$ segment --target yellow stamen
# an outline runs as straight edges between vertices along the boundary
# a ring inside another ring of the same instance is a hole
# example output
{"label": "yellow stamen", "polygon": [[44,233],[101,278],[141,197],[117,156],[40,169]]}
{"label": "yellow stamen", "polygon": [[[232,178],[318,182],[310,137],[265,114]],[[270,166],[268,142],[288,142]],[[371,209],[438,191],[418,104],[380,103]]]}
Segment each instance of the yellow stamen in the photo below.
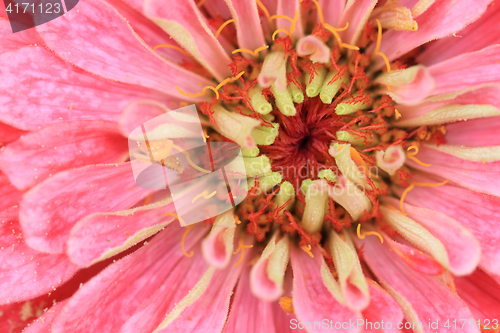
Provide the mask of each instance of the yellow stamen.
{"label": "yellow stamen", "polygon": [[206,0],[201,0],[197,5],[198,8],[202,8],[200,7],[204,5],[202,4],[204,4]]}
{"label": "yellow stamen", "polygon": [[194,94],[190,94],[184,93],[177,85],[177,90],[183,95],[189,97],[198,97],[204,95],[206,91],[210,89],[211,90],[215,93],[218,100],[219,96],[218,92],[214,87],[210,86],[205,86],[200,93]]}
{"label": "yellow stamen", "polygon": [[324,24],[324,27],[332,33],[335,37],[338,43],[341,48],[345,47],[346,48],[355,50],[359,50],[359,47],[348,44],[342,42],[340,35],[339,36],[338,31],[342,31],[346,29],[347,27],[340,29],[335,28],[328,24]]}
{"label": "yellow stamen", "polygon": [[432,164],[427,164],[422,162],[415,157],[414,156],[419,153],[417,152],[419,151],[418,147],[414,146],[410,146],[407,150],[409,151],[411,150],[415,150],[415,152],[413,152],[407,153],[407,157],[411,159],[417,163],[418,164],[425,167],[430,167],[431,165]]}
{"label": "yellow stamen", "polygon": [[259,52],[265,49],[269,48],[269,46],[267,45],[260,47],[254,50],[254,51],[247,49],[237,49],[233,51],[232,50],[232,54],[238,53],[239,52],[248,53],[254,56],[255,57],[257,57]]}
{"label": "yellow stamen", "polygon": [[175,214],[176,213],[172,213],[168,212],[170,213],[165,213],[161,215],[167,215],[172,216],[178,219],[182,226],[186,226],[186,225],[182,218]]}
{"label": "yellow stamen", "polygon": [[358,224],[357,230],[357,234],[358,238],[363,239],[367,236],[371,235],[375,235],[379,237],[381,241],[382,244],[384,242],[383,237],[377,232],[365,232],[363,235],[361,232],[361,224]]}
{"label": "yellow stamen", "polygon": [[186,51],[181,48],[174,45],[168,44],[160,44],[153,47],[152,50],[157,50],[155,49],[165,47],[174,49],[179,51],[188,56],[190,56]]}
{"label": "yellow stamen", "polygon": [[305,245],[301,246],[301,249],[305,252],[312,258],[314,258],[314,256],[311,252],[311,245],[308,244],[307,247]]}
{"label": "yellow stamen", "polygon": [[292,21],[291,28],[290,26],[289,36],[292,36],[294,32],[296,27],[296,23],[298,18],[298,11],[295,11],[295,15],[293,20]]}
{"label": "yellow stamen", "polygon": [[436,187],[445,185],[449,180],[450,179],[446,180],[441,183],[436,184],[426,183],[411,183],[409,187],[405,189],[405,190],[402,195],[400,201],[400,208],[401,212],[406,215],[406,214],[403,207],[404,200],[406,196],[415,186],[426,187]]}
{"label": "yellow stamen", "polygon": [[220,26],[215,35],[215,38],[218,38],[219,35],[223,29],[225,27],[232,22],[237,22],[237,20],[235,19],[229,19]]}
{"label": "yellow stamen", "polygon": [[221,87],[227,83],[232,82],[240,78],[240,77],[246,72],[242,71],[235,77],[231,78],[227,78],[220,83],[220,84],[214,89],[218,91]]}
{"label": "yellow stamen", "polygon": [[398,119],[402,117],[402,116],[398,110],[396,108],[395,111],[395,116],[396,114],[395,118]]}
{"label": "yellow stamen", "polygon": [[285,32],[288,36],[290,36],[288,30],[284,29],[279,29],[275,31],[272,36],[272,40],[275,40],[275,38],[277,34],[277,33],[281,32]]}
{"label": "yellow stamen", "polygon": [[145,206],[146,205],[149,203],[153,195],[153,193],[152,193],[147,196],[143,205]]}
{"label": "yellow stamen", "polygon": [[293,314],[294,312],[293,301],[292,297],[286,296],[282,297],[281,297],[279,301],[280,307],[288,314]]}
{"label": "yellow stamen", "polygon": [[258,6],[262,9],[266,16],[269,22],[271,21],[269,12],[266,7],[262,4],[260,0],[257,0],[257,2]]}
{"label": "yellow stamen", "polygon": [[[374,56],[380,56],[383,58],[387,68],[387,72],[390,73],[391,69],[389,61],[387,57],[384,53],[380,52],[379,52],[381,44],[382,32],[382,27],[380,22],[377,18],[376,20],[378,27],[377,42],[375,51],[373,55]],[[391,85],[387,84],[387,87],[390,93],[392,91],[390,86]]]}
{"label": "yellow stamen", "polygon": [[183,234],[181,241],[181,250],[186,257],[192,257],[194,253],[194,251],[190,251],[192,252],[189,254],[186,253],[184,247],[184,242],[186,237],[189,232],[193,227],[193,225],[189,225],[191,226],[187,226],[185,232]]}
{"label": "yellow stamen", "polygon": [[369,171],[367,165],[359,154],[359,153],[355,148],[351,147],[350,150],[350,156],[353,161],[363,173],[368,177],[370,177]]}
{"label": "yellow stamen", "polygon": [[194,168],[199,171],[206,173],[211,173],[212,171],[207,170],[200,167],[193,163],[190,156],[189,151],[186,151],[182,148],[176,145],[173,145],[173,147],[185,155],[186,157],[187,162]]}
{"label": "yellow stamen", "polygon": [[274,15],[270,17],[270,21],[271,20],[279,18],[286,19],[293,23],[293,19],[292,19],[289,17],[285,15]]}
{"label": "yellow stamen", "polygon": [[233,252],[233,254],[237,254],[241,249],[241,256],[238,262],[234,265],[232,266],[234,267],[238,266],[242,261],[244,257],[244,252],[245,248],[251,248],[254,246],[252,245],[244,245],[244,243],[243,239],[240,239],[239,243],[239,247],[238,247],[237,251]]}
{"label": "yellow stamen", "polygon": [[208,191],[205,190],[205,191],[201,193],[193,198],[192,203],[193,203],[198,199],[201,197],[208,199],[215,195],[217,191],[211,192],[213,193],[208,194]]}

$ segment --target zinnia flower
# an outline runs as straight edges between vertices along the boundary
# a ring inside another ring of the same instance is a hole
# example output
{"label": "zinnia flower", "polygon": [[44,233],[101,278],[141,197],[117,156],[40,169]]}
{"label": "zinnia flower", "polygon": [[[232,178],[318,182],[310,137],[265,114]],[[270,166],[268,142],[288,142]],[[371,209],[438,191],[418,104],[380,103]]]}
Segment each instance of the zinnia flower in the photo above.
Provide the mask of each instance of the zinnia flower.
{"label": "zinnia flower", "polygon": [[[0,331],[5,332],[88,332],[286,332],[301,328],[311,332],[498,332],[500,315],[500,134],[500,11],[492,0],[203,0],[196,4],[193,0],[83,0],[63,17],[12,35],[7,19],[0,20],[0,126],[2,147],[0,154]],[[242,203],[217,216],[187,227],[178,225],[171,192],[138,187],[132,175],[127,137],[134,128],[155,117],[195,103],[208,142],[230,141],[241,146],[250,191]]]}

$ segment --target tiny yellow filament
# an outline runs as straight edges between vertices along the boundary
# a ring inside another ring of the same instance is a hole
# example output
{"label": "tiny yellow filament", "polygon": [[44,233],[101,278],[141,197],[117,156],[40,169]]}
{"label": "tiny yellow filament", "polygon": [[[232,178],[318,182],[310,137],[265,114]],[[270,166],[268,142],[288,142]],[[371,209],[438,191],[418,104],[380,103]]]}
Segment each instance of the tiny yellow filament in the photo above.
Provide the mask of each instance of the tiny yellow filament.
{"label": "tiny yellow filament", "polygon": [[375,235],[379,237],[382,244],[384,241],[383,242],[383,237],[377,232],[365,232],[363,235],[361,232],[361,224],[358,224],[357,230],[357,234],[358,238],[363,239],[367,236],[371,235]]}
{"label": "tiny yellow filament", "polygon": [[192,203],[196,202],[195,201],[201,197],[206,198],[204,199],[208,199],[215,195],[217,191],[215,191],[210,194],[207,193],[209,192],[205,190],[205,191],[201,193],[193,198]]}
{"label": "tiny yellow filament", "polygon": [[200,7],[204,5],[202,4],[204,4],[206,0],[201,0],[197,5],[198,8],[202,8]]}
{"label": "tiny yellow filament", "polygon": [[160,44],[153,47],[152,50],[157,50],[155,49],[165,47],[174,49],[179,51],[188,56],[190,55],[184,50],[179,47],[175,46],[176,45],[166,44]]}
{"label": "tiny yellow filament", "polygon": [[257,2],[258,6],[262,9],[266,16],[269,22],[271,21],[269,12],[266,7],[262,4],[260,0],[257,0]]}
{"label": "tiny yellow filament", "polygon": [[223,29],[225,27],[232,22],[237,22],[237,20],[235,19],[230,19],[228,20],[220,26],[215,35],[215,38],[218,38],[219,35]]}
{"label": "tiny yellow filament", "polygon": [[425,167],[430,167],[431,165],[432,164],[427,164],[422,162],[415,157],[414,156],[419,153],[417,152],[419,151],[418,147],[414,146],[410,146],[407,150],[409,151],[411,150],[415,150],[415,152],[413,152],[407,153],[407,157],[411,159],[417,163],[418,164]]}
{"label": "tiny yellow filament", "polygon": [[409,187],[405,189],[405,190],[402,195],[400,201],[400,208],[401,212],[406,215],[406,214],[403,207],[404,200],[406,196],[415,186],[426,187],[436,187],[445,185],[449,180],[446,180],[441,183],[436,184],[426,183],[411,183]]}
{"label": "tiny yellow filament", "polygon": [[270,17],[270,20],[273,20],[279,18],[286,19],[290,21],[290,22],[294,22],[292,21],[294,20],[289,17],[285,15],[274,15]]}
{"label": "tiny yellow filament", "polygon": [[398,110],[396,108],[395,110],[395,115],[396,119],[398,119],[402,117],[402,116]]}
{"label": "tiny yellow filament", "polygon": [[301,246],[301,249],[305,252],[312,258],[314,258],[314,256],[311,251],[311,245],[309,244],[308,243],[307,247],[304,245]]}
{"label": "tiny yellow filament", "polygon": [[345,28],[339,29],[337,29],[328,24],[324,24],[324,27],[331,32],[335,37],[340,47],[344,47],[349,49],[358,50],[359,50],[359,47],[348,44],[342,42],[340,35],[339,36],[338,31],[342,31],[348,28],[348,23]]}
{"label": "tiny yellow filament", "polygon": [[238,247],[237,251],[233,252],[233,254],[237,254],[241,249],[241,256],[238,262],[234,265],[232,266],[234,267],[238,266],[242,261],[244,257],[244,252],[245,248],[251,248],[254,246],[252,245],[244,245],[243,239],[240,239],[239,243],[239,247]]}
{"label": "tiny yellow filament", "polygon": [[182,153],[186,156],[186,159],[191,166],[197,170],[206,173],[211,173],[211,171],[204,169],[200,167],[193,163],[190,156],[189,151],[186,151],[180,147],[176,145],[172,145],[173,147]]}
{"label": "tiny yellow filament", "polygon": [[186,226],[186,225],[182,218],[177,215],[174,213],[165,213],[161,215],[167,215],[172,216],[178,219],[182,226]]}
{"label": "tiny yellow filament", "polygon": [[[383,58],[387,68],[388,73],[392,72],[391,71],[390,65],[387,56],[381,52],[379,52],[381,44],[382,34],[382,27],[380,22],[377,18],[376,20],[378,27],[377,42],[375,51],[373,55],[374,56],[380,56]],[[391,88],[389,84],[387,84],[388,90],[391,91]]]}
{"label": "tiny yellow filament", "polygon": [[[212,86],[205,86],[200,93],[194,94],[190,94],[184,93],[177,85],[177,90],[182,94],[188,97],[198,97],[203,95],[208,89],[212,90],[216,94],[216,98],[219,99],[219,96],[218,89],[228,82],[232,82],[240,78],[244,73],[244,71],[241,71],[236,77],[232,78],[228,78],[223,81],[215,88]],[[234,50],[233,53],[235,52]]]}
{"label": "tiny yellow filament", "polygon": [[181,250],[186,257],[192,257],[194,253],[194,251],[190,251],[192,252],[189,254],[186,253],[184,247],[184,242],[186,237],[189,232],[193,227],[193,225],[189,225],[188,227],[187,225],[185,232],[183,234],[181,241]]}
{"label": "tiny yellow filament", "polygon": [[281,32],[285,32],[288,36],[290,36],[288,30],[284,29],[279,29],[275,31],[272,36],[272,40],[275,40],[275,38],[277,34],[277,33]]}
{"label": "tiny yellow filament", "polygon": [[[267,45],[260,47],[254,50],[254,51],[247,49],[237,49],[233,51],[232,50],[232,54],[239,53],[239,52],[252,54],[255,57],[257,57],[259,52],[265,49],[269,48],[269,46]],[[239,77],[240,76],[236,77],[239,78]],[[238,74],[239,75],[242,73]]]}

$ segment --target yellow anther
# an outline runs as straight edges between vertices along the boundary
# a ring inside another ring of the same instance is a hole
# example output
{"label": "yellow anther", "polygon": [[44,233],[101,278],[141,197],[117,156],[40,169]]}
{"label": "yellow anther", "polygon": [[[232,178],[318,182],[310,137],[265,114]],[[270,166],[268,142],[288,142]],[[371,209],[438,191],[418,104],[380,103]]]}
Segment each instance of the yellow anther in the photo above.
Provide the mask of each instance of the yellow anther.
{"label": "yellow anther", "polygon": [[193,227],[193,225],[189,225],[191,226],[187,226],[185,232],[183,234],[181,241],[181,250],[186,257],[192,257],[194,253],[194,251],[190,251],[192,252],[189,254],[186,253],[184,247],[184,242],[186,237],[189,232]]}
{"label": "yellow anther", "polygon": [[209,137],[205,132],[205,131],[202,130],[202,136],[205,143]]}
{"label": "yellow anther", "polygon": [[174,49],[179,51],[188,56],[190,56],[186,51],[181,48],[174,45],[168,44],[160,44],[153,47],[152,50],[157,50],[155,49],[165,47]]}
{"label": "yellow anther", "polygon": [[178,219],[180,223],[182,226],[186,226],[186,225],[182,218],[177,215],[174,213],[165,213],[161,215],[167,215],[172,216]]}
{"label": "yellow anther", "polygon": [[295,15],[293,21],[292,19],[292,23],[289,31],[289,36],[292,36],[294,32],[296,27],[296,23],[298,18],[298,11],[295,11]]}
{"label": "yellow anther", "polygon": [[406,215],[406,214],[403,207],[404,200],[406,196],[415,186],[426,187],[436,187],[445,185],[449,180],[445,180],[444,182],[436,184],[426,183],[411,183],[409,187],[405,189],[405,190],[402,195],[400,201],[400,209],[403,214]]}
{"label": "yellow anther", "polygon": [[377,232],[365,232],[363,235],[361,232],[361,224],[358,224],[357,230],[357,234],[358,238],[363,239],[367,236],[371,235],[375,235],[379,237],[382,244],[384,241],[383,242],[383,237]]}
{"label": "yellow anther", "polygon": [[241,249],[241,256],[238,262],[234,265],[232,266],[234,267],[238,266],[242,261],[244,257],[244,252],[245,248],[251,248],[254,246],[252,245],[244,245],[244,243],[243,239],[240,239],[239,243],[239,247],[238,248],[233,254],[237,254]]}
{"label": "yellow anther", "polygon": [[265,49],[269,48],[269,46],[267,45],[260,47],[254,50],[254,51],[247,49],[237,49],[233,51],[232,50],[232,54],[234,54],[240,52],[244,53],[248,53],[254,56],[255,57],[257,57],[259,52]]}
{"label": "yellow anther", "polygon": [[152,193],[147,196],[143,205],[145,206],[146,205],[149,203],[153,195],[153,193]]}
{"label": "yellow anther", "polygon": [[272,36],[272,40],[275,40],[275,38],[277,34],[277,33],[281,32],[285,32],[288,36],[290,36],[288,30],[284,29],[279,29],[275,31]]}
{"label": "yellow anther", "polygon": [[395,111],[395,118],[398,119],[402,117],[402,116],[398,110],[396,108]]}
{"label": "yellow anther", "polygon": [[304,245],[301,246],[301,249],[305,252],[312,258],[314,258],[314,256],[311,251],[311,245],[308,244],[307,247]]}
{"label": "yellow anther", "polygon": [[293,22],[293,19],[285,15],[274,15],[270,17],[270,21],[271,20],[279,18],[286,19],[290,21],[291,22]]}
{"label": "yellow anther", "polygon": [[407,150],[407,151],[414,150],[414,152],[411,152],[407,153],[407,157],[411,159],[417,163],[418,164],[425,167],[430,167],[431,165],[432,164],[427,164],[422,162],[415,157],[414,157],[419,151],[418,147],[414,146],[410,146]]}
{"label": "yellow anther", "polygon": [[257,3],[259,7],[263,10],[269,22],[271,21],[269,12],[266,7],[262,4],[260,0],[257,0]]}
{"label": "yellow anther", "polygon": [[235,77],[231,78],[227,78],[220,83],[220,84],[214,89],[218,91],[221,87],[227,83],[235,81],[241,77],[241,76],[246,72],[242,71]]}
{"label": "yellow anther", "polygon": [[229,19],[220,26],[215,35],[215,38],[218,38],[219,35],[223,29],[225,27],[232,22],[237,22],[237,20],[235,19]]}
{"label": "yellow anther", "polygon": [[348,22],[345,28],[339,29],[335,28],[328,24],[324,24],[324,27],[331,32],[335,37],[338,43],[341,48],[345,47],[346,48],[355,50],[359,50],[359,47],[348,44],[342,42],[340,35],[339,36],[338,31],[344,31],[348,26]]}
{"label": "yellow anther", "polygon": [[[380,56],[383,58],[387,68],[387,72],[390,73],[391,71],[390,64],[388,59],[386,55],[380,52],[379,52],[381,44],[382,32],[382,27],[380,22],[377,18],[376,20],[378,27],[377,42],[375,51],[373,55],[374,57],[376,56]],[[391,88],[389,84],[387,84],[388,90],[391,91]]]}
{"label": "yellow anther", "polygon": [[177,90],[182,94],[188,97],[198,97],[203,95],[208,89],[212,90],[216,95],[217,100],[219,97],[218,89],[219,89],[225,84],[229,82],[232,82],[240,78],[244,73],[244,71],[241,71],[236,77],[232,78],[228,78],[221,82],[218,86],[214,88],[213,86],[205,86],[200,93],[194,94],[190,94],[184,93],[177,85]]}
{"label": "yellow anther", "polygon": [[213,191],[212,193],[208,194],[208,191],[205,190],[205,191],[199,194],[193,198],[192,203],[193,203],[198,199],[201,197],[208,199],[212,197],[216,194],[217,191]]}

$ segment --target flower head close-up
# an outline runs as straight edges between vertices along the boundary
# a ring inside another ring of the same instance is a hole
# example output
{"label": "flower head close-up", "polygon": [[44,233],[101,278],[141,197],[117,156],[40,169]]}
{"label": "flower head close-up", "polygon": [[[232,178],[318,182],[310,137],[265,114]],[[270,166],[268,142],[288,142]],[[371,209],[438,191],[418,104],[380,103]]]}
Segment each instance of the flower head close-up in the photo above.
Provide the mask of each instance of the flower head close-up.
{"label": "flower head close-up", "polygon": [[0,333],[242,333],[331,332],[500,333],[500,3],[490,0],[131,0],[33,1],[5,0],[0,9]]}

